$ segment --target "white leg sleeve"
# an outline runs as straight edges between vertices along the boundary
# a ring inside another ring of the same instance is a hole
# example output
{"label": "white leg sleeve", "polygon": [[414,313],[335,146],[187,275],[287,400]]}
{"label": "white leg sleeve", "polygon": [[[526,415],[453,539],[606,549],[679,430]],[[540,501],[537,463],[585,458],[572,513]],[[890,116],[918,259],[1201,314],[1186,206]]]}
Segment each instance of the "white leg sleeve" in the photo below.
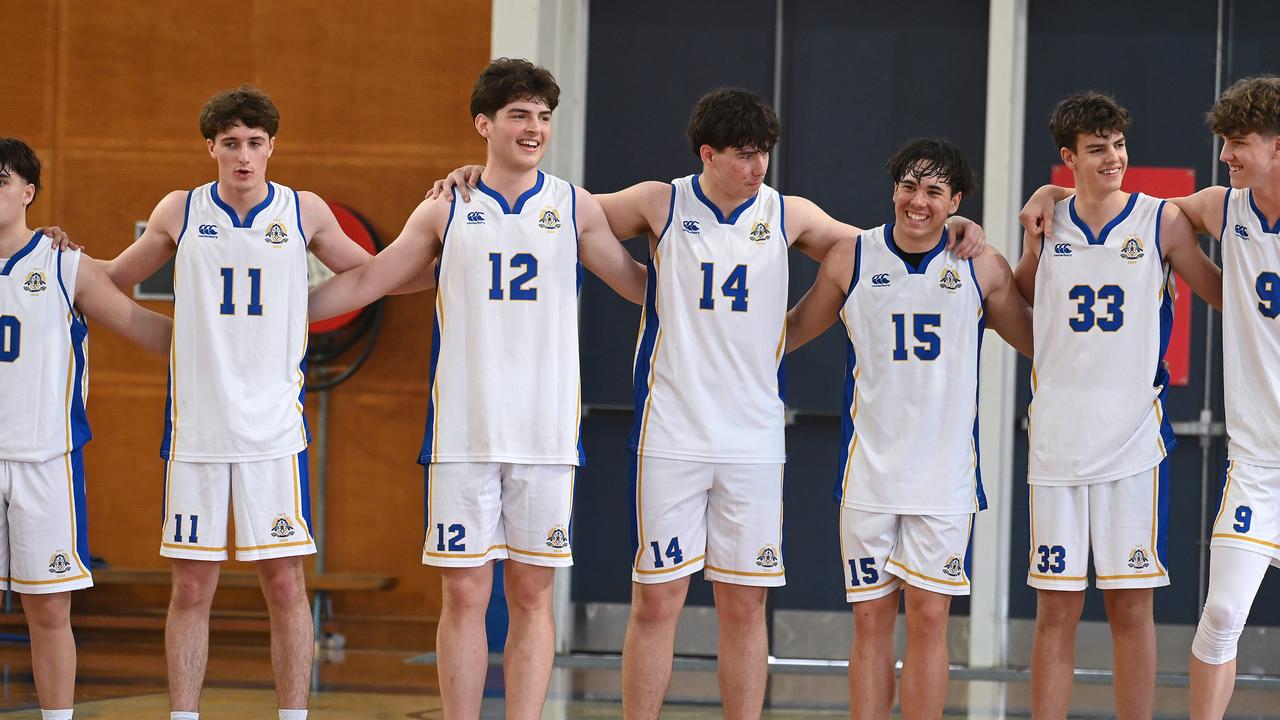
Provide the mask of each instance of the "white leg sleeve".
{"label": "white leg sleeve", "polygon": [[1192,654],[1202,662],[1218,666],[1236,658],[1238,641],[1259,586],[1271,562],[1268,556],[1234,547],[1218,546],[1211,549],[1210,573],[1207,599],[1192,646]]}

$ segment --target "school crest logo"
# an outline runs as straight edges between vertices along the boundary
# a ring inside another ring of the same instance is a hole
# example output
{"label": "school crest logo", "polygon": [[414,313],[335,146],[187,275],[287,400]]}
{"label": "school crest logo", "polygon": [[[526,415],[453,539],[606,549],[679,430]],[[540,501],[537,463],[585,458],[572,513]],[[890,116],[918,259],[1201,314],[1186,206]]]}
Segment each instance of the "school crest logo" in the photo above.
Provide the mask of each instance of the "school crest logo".
{"label": "school crest logo", "polygon": [[940,277],[939,286],[944,289],[953,292],[963,285],[956,270],[950,266],[946,266],[943,271]]}
{"label": "school crest logo", "polygon": [[1139,546],[1131,550],[1127,564],[1130,568],[1137,569],[1145,569],[1150,565],[1150,561],[1143,547]]}
{"label": "school crest logo", "polygon": [[1145,255],[1141,239],[1136,236],[1130,236],[1123,242],[1120,256],[1124,259],[1132,263],[1143,257]]}
{"label": "school crest logo", "polygon": [[569,546],[566,529],[562,526],[554,526],[547,534],[546,546],[556,549],[562,549]]}
{"label": "school crest logo", "polygon": [[288,242],[287,228],[281,222],[277,221],[271,223],[266,232],[265,237],[266,242],[275,246],[279,246]]}
{"label": "school crest logo", "polygon": [[22,287],[26,291],[33,294],[38,294],[46,290],[48,286],[42,270],[34,270],[27,275]]}
{"label": "school crest logo", "polygon": [[561,219],[557,210],[553,208],[544,208],[540,215],[538,226],[547,231],[559,229],[562,225]]}
{"label": "school crest logo", "polygon": [[771,545],[766,545],[758,552],[755,564],[763,568],[776,568],[779,564],[779,560],[777,552]]}
{"label": "school crest logo", "polygon": [[753,226],[749,236],[749,240],[756,244],[763,244],[767,242],[771,236],[769,224],[762,221],[757,221]]}
{"label": "school crest logo", "polygon": [[58,575],[67,573],[73,568],[65,551],[59,551],[51,556],[48,567],[49,572]]}
{"label": "school crest logo", "polygon": [[295,530],[286,517],[280,514],[274,521],[270,535],[277,538],[281,539],[293,536],[295,534]]}
{"label": "school crest logo", "polygon": [[963,570],[962,562],[959,556],[953,555],[948,559],[943,568],[943,573],[951,577],[958,577],[962,574]]}

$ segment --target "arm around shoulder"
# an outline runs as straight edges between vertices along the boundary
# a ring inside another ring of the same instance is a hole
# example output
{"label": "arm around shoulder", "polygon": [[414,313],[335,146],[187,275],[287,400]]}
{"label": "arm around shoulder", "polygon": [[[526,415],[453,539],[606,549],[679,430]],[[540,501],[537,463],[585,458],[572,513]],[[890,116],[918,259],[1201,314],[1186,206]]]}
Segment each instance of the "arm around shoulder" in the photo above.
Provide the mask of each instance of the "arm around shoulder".
{"label": "arm around shoulder", "polygon": [[1194,231],[1220,240],[1225,227],[1225,203],[1229,189],[1219,186],[1212,186],[1200,190],[1188,196],[1170,199],[1168,202],[1174,205],[1184,214]]}
{"label": "arm around shoulder", "polygon": [[610,230],[617,239],[623,240],[647,233],[657,236],[662,233],[669,217],[674,187],[669,183],[657,181],[644,181],[613,193],[592,195],[606,218]]}
{"label": "arm around shoulder", "polygon": [[845,238],[835,243],[826,254],[813,285],[801,300],[787,314],[786,352],[789,352],[802,346],[824,332],[835,321],[848,297],[857,270],[859,243],[858,238]]}
{"label": "arm around shoulder", "polygon": [[1168,203],[1163,208],[1160,228],[1161,248],[1164,258],[1178,275],[1184,279],[1193,291],[1214,308],[1222,310],[1222,270],[1205,254],[1193,230],[1191,219],[1176,204]]}
{"label": "arm around shoulder", "polygon": [[186,222],[190,191],[171,191],[157,205],[152,212],[141,236],[111,261],[99,261],[104,272],[117,287],[127,289],[140,282],[160,268],[175,252]]}
{"label": "arm around shoulder", "polygon": [[1023,295],[1008,262],[995,248],[988,246],[981,255],[973,259],[975,274],[984,293],[983,306],[987,325],[1001,335],[1009,345],[1028,358],[1032,357],[1033,345],[1032,310]]}
{"label": "arm around shoulder", "polygon": [[784,201],[785,225],[784,229],[793,246],[815,260],[822,262],[828,253],[843,240],[852,240],[862,233],[861,229],[835,219],[830,216],[816,204],[805,198],[797,196],[785,196]]}
{"label": "arm around shoulder", "polygon": [[633,303],[640,304],[644,302],[647,280],[647,271],[645,267],[633,259],[617,238],[598,200],[584,189],[575,187],[580,256],[583,265],[609,285],[615,292]]}
{"label": "arm around shoulder", "polygon": [[125,295],[111,281],[106,272],[106,263],[82,255],[77,273],[74,306],[89,319],[130,340],[141,347],[153,353],[163,354],[169,351],[172,329],[172,321],[169,317],[142,307]]}

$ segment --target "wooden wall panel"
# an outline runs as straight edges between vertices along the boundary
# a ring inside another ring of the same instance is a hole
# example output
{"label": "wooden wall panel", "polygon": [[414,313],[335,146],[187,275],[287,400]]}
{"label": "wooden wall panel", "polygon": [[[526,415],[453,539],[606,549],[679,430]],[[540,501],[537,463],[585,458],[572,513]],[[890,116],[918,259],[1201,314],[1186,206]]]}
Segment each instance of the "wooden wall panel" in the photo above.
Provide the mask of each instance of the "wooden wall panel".
{"label": "wooden wall panel", "polygon": [[[0,115],[0,134],[21,134],[35,145],[45,164],[46,190],[28,218],[35,224],[58,222],[95,257],[112,258],[133,240],[133,222],[145,219],[164,193],[214,180],[216,169],[197,130],[199,108],[213,93],[249,80],[270,93],[282,112],[281,128],[268,177],[346,204],[365,217],[385,244],[393,240],[431,182],[455,166],[482,159],[484,149],[471,124],[467,104],[475,76],[488,60],[491,4],[487,1],[390,3],[376,11],[337,0],[249,0],[215,12],[172,0],[0,0],[7,35],[29,63],[26,74],[0,76],[0,97],[31,111]],[[439,573],[421,566],[423,481],[416,461],[424,423],[433,292],[389,299],[380,341],[364,369],[331,394],[326,515],[328,570],[395,574],[399,587],[387,593],[334,598],[338,614],[429,623],[439,610]],[[166,567],[157,553],[164,470],[158,455],[165,395],[166,363],[99,329],[91,331],[89,414],[95,437],[87,449],[91,551],[117,566]],[[164,603],[164,593],[155,589],[100,588],[78,596],[76,609],[102,613]],[[220,593],[220,607],[261,607],[254,593]],[[314,395],[307,404],[311,423],[317,422]],[[148,303],[148,307],[171,313],[171,303]]]}

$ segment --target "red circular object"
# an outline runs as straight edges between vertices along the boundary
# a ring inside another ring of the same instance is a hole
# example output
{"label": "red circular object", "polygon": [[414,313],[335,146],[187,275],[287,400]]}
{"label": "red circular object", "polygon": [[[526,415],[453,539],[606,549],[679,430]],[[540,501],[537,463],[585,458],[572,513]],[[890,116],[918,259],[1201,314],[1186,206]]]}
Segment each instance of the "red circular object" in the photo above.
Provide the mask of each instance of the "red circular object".
{"label": "red circular object", "polygon": [[[363,248],[372,254],[377,254],[379,246],[366,222],[352,210],[344,205],[333,202],[327,202],[344,233]],[[309,333],[314,334],[329,333],[344,327],[353,322],[366,308],[361,308],[324,320],[314,321],[309,324]]]}

